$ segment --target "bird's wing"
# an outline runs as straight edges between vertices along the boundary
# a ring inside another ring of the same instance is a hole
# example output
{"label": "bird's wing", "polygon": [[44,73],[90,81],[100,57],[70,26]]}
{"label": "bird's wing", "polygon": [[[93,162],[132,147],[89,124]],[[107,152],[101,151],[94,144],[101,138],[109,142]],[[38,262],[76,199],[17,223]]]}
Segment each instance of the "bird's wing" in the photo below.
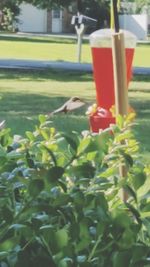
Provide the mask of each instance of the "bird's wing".
{"label": "bird's wing", "polygon": [[78,97],[74,97],[70,99],[59,108],[55,110],[51,113],[51,115],[62,112],[67,113],[69,111],[71,111],[78,108],[82,107],[82,106],[86,104],[81,100],[79,99],[75,99]]}
{"label": "bird's wing", "polygon": [[66,104],[64,104],[64,105],[57,109],[52,112],[52,114],[60,113],[61,112],[65,112],[66,108]]}
{"label": "bird's wing", "polygon": [[76,102],[72,102],[68,103],[67,107],[68,111],[71,111],[78,108],[83,107],[81,106],[85,105],[85,103],[81,101],[74,101]]}

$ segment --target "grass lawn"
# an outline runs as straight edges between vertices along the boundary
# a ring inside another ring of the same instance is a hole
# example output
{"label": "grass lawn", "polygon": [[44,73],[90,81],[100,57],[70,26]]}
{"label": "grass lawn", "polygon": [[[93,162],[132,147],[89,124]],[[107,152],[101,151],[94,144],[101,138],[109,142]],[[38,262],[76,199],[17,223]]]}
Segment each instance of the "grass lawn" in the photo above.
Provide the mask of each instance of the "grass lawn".
{"label": "grass lawn", "polygon": [[[50,71],[45,72],[43,71],[39,72],[23,71],[4,71],[0,70],[0,120],[6,119],[7,126],[12,128],[12,132],[16,134],[23,134],[27,130],[33,129],[34,125],[37,121],[38,115],[42,113],[46,114],[57,108],[72,96],[78,96],[85,100],[87,103],[86,107],[82,108],[75,112],[65,115],[60,114],[53,117],[53,121],[52,125],[59,130],[63,130],[69,132],[73,130],[78,131],[89,129],[88,119],[85,114],[87,107],[95,102],[95,86],[92,77],[92,75],[83,73],[54,72]],[[138,124],[135,128],[135,132],[138,139],[141,143],[142,150],[146,157],[150,159],[149,153],[150,151],[150,144],[149,140],[150,132],[150,125],[149,121],[150,117],[150,78],[141,76],[139,77],[134,77],[134,80],[130,83],[129,96],[130,103],[135,109],[137,113],[137,117],[136,121]]]}
{"label": "grass lawn", "polygon": [[[30,59],[39,60],[55,60],[70,61],[77,62],[77,44],[76,46],[77,41],[72,39],[58,38],[59,37],[54,38],[42,37],[5,37],[0,34],[0,58]],[[133,65],[136,66],[141,66],[150,67],[150,45],[142,45],[144,44],[136,46],[135,53]],[[91,62],[91,55],[90,46],[88,41],[84,41],[82,49],[82,62]]]}

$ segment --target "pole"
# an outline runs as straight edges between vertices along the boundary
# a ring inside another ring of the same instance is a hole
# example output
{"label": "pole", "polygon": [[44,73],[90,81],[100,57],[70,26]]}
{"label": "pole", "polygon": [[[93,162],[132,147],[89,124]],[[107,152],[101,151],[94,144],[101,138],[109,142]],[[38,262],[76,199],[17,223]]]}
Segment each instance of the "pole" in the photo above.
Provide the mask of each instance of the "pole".
{"label": "pole", "polygon": [[77,35],[78,40],[77,47],[77,55],[78,61],[80,64],[81,60],[82,48],[82,41],[84,33],[84,28],[85,30],[84,24],[80,24],[79,26],[77,25],[75,25],[75,27]]}
{"label": "pole", "polygon": [[115,32],[119,32],[119,20],[117,8],[117,0],[113,0],[113,7],[114,21]]}
{"label": "pole", "polygon": [[82,5],[82,0],[77,0],[77,9],[79,13],[82,13],[82,8],[83,10]]}
{"label": "pole", "polygon": [[[125,49],[124,40],[124,36],[123,32],[119,30],[119,24],[117,8],[117,0],[114,0],[113,2],[114,20],[115,32],[112,36],[112,50],[113,62],[114,82],[115,94],[115,98],[116,116],[120,114],[122,116],[123,116],[127,115],[128,111],[128,105],[127,84],[126,63]],[[120,176],[125,179],[127,176],[127,169],[125,165],[125,164],[119,167]],[[126,202],[128,198],[128,197],[127,193],[123,190],[122,194],[122,198],[124,202]]]}
{"label": "pole", "polygon": [[[75,25],[75,29],[77,34],[77,38],[78,42],[77,43],[77,58],[79,63],[81,62],[82,46],[82,41],[84,33],[85,27],[83,23],[82,23],[78,25]],[[77,12],[78,18],[82,12],[82,0],[77,0]]]}

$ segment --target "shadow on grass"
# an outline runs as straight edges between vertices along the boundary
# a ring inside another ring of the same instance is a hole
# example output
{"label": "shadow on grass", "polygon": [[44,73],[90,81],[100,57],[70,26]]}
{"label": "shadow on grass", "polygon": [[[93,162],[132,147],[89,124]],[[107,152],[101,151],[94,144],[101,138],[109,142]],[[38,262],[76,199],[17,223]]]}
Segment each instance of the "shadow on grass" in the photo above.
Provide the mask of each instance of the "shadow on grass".
{"label": "shadow on grass", "polygon": [[[77,116],[71,113],[67,115],[58,114],[60,115],[55,116],[50,119],[51,122],[50,127],[54,127],[56,130],[57,131],[62,131],[70,134],[73,130],[74,131],[81,133],[84,130],[89,130],[89,124],[88,117],[84,115],[85,116]],[[11,128],[12,135],[13,134],[18,134],[24,136],[26,131],[32,131],[36,129],[36,125],[39,125],[38,116],[29,117],[23,116],[17,116],[13,114],[9,116],[7,114],[4,118],[6,121],[6,127]]]}
{"label": "shadow on grass", "polygon": [[144,120],[137,119],[137,125],[134,126],[134,130],[135,136],[137,139],[139,143],[140,149],[141,151],[145,152],[145,151],[149,153],[149,164],[150,162],[150,144],[149,140],[150,132],[150,127],[149,120],[144,119]]}
{"label": "shadow on grass", "polygon": [[[63,81],[67,82],[76,81],[81,81],[79,82],[86,81],[93,81],[93,75],[92,73],[80,72],[76,71],[58,70],[49,69],[45,70],[30,70],[26,69],[14,70],[10,69],[6,70],[2,69],[0,71],[0,79],[13,79],[22,80],[26,79],[28,81],[36,81],[34,80],[42,81],[45,79],[50,80]],[[132,81],[141,82],[150,82],[150,76],[146,75],[134,75]],[[147,90],[146,90],[147,92],[149,91]]]}
{"label": "shadow on grass", "polygon": [[[47,114],[51,112],[59,107],[67,101],[69,97],[67,96],[60,97],[57,92],[53,92],[50,96],[46,96],[38,94],[13,93],[7,92],[9,93],[1,92],[0,111],[0,119],[6,119],[8,127],[10,127],[13,129],[13,133],[19,134],[23,134],[27,130],[31,130],[37,122],[38,114]],[[150,115],[150,101],[145,99],[143,102],[140,98],[136,99],[131,98],[130,103],[133,107],[137,113],[136,121],[138,122],[138,125],[134,127],[136,132],[136,136],[142,147],[148,151],[150,151],[150,141],[149,143],[150,127],[149,121]],[[83,107],[73,112],[68,113],[67,115],[63,114],[59,114],[51,117],[53,125],[57,130],[69,132],[74,131],[81,132],[82,130],[89,129],[89,125],[87,116],[85,114],[88,104]]]}
{"label": "shadow on grass", "polygon": [[144,82],[142,81],[146,82],[150,82],[150,76],[148,75],[134,75],[132,81],[140,82]]}
{"label": "shadow on grass", "polygon": [[[38,122],[38,118],[39,114],[47,114],[53,111],[58,108],[68,100],[68,97],[61,97],[57,96],[49,97],[41,95],[35,94],[29,94],[31,95],[26,94],[8,93],[1,94],[0,109],[0,120],[5,119],[7,127],[11,128],[13,134],[19,134],[24,135],[25,131],[34,129]],[[63,114],[63,113],[50,117],[50,120],[52,120],[52,127],[56,127],[57,130],[69,132],[74,131],[80,132],[85,129],[88,129],[88,120],[85,114],[86,109],[87,111],[87,106],[83,107],[67,114]]]}
{"label": "shadow on grass", "polygon": [[[136,121],[134,121],[138,124],[134,126],[135,135],[140,144],[140,148],[143,152],[145,151],[150,152],[150,144],[149,140],[150,132],[150,100],[142,100],[138,98],[139,99],[133,99],[133,98],[129,100],[131,105],[135,110],[137,115],[136,117]],[[149,158],[150,160],[150,155]]]}
{"label": "shadow on grass", "polygon": [[130,98],[130,103],[133,108],[134,108],[138,115],[138,116],[142,116],[140,115],[144,113],[146,114],[147,113],[150,119],[150,101],[149,99],[145,100],[147,99],[132,98],[134,97]]}
{"label": "shadow on grass", "polygon": [[[58,108],[66,102],[70,97],[65,96],[61,97],[55,92],[52,93],[51,96],[46,96],[39,94],[11,93],[10,92],[4,93],[5,92],[1,93],[0,108],[0,113],[1,115],[5,113],[27,116],[33,115],[31,116],[33,116],[41,114],[46,114],[51,112]],[[73,114],[85,114],[85,111],[87,107],[85,104],[85,106],[79,109],[71,113]]]}
{"label": "shadow on grass", "polygon": [[56,37],[58,36],[54,37],[40,37],[42,38],[38,37],[23,37],[17,36],[19,37],[2,36],[0,34],[0,40],[3,41],[19,42],[23,42],[38,43],[56,43],[69,44],[73,44],[77,42],[76,39],[62,38]]}
{"label": "shadow on grass", "polygon": [[[24,135],[27,130],[31,130],[35,129],[35,126],[38,122],[38,118],[39,114],[47,114],[58,108],[68,100],[68,97],[49,97],[38,95],[30,94],[32,95],[18,94],[14,94],[16,93],[11,94],[3,94],[0,103],[0,120],[5,119],[7,127],[11,128],[13,134],[19,134]],[[85,114],[87,108],[86,106],[67,114],[60,113],[49,118],[52,122],[52,127],[55,127],[59,131],[64,131],[70,133],[73,131],[81,132],[82,130],[89,129],[87,116]]]}
{"label": "shadow on grass", "polygon": [[22,80],[26,79],[28,81],[43,81],[44,79],[48,80],[65,81],[65,82],[78,81],[82,82],[83,81],[92,81],[93,78],[92,75],[85,72],[76,72],[64,70],[60,71],[61,70],[55,70],[57,71],[50,69],[52,70],[26,70],[23,69],[19,70],[0,70],[0,79],[13,79]]}

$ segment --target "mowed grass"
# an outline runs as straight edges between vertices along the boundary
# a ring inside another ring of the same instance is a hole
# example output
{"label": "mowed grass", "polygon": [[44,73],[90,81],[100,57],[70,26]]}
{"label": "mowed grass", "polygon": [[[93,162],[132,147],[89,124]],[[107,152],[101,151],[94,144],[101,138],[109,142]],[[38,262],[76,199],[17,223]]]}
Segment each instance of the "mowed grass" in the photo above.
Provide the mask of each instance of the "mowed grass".
{"label": "mowed grass", "polygon": [[[49,72],[51,71],[43,72],[34,72],[26,71],[28,72],[8,71],[0,71],[0,98],[1,96],[0,105],[0,111],[1,119],[6,118],[8,127],[11,127],[14,133],[22,133],[29,128],[30,130],[37,120],[38,114],[46,114],[52,111],[57,108],[66,101],[72,96],[78,96],[86,100],[89,104],[93,102],[95,98],[94,83],[92,82],[91,75],[85,74],[62,72]],[[65,130],[69,131],[76,130],[81,130],[88,127],[88,123],[87,119],[85,115],[85,108],[74,113],[64,116],[62,115],[54,117],[54,125],[60,130]],[[79,124],[79,120],[85,125]],[[79,116],[75,115],[78,114]]]}
{"label": "mowed grass", "polygon": [[[45,60],[53,60],[66,61],[77,62],[77,40],[71,39],[62,38],[54,37],[56,38],[40,37],[9,37],[0,35],[0,58],[2,59],[6,58],[13,59],[22,59]],[[134,60],[133,65],[136,66],[150,67],[150,45],[143,45],[136,45]],[[86,62],[88,63],[92,61],[90,48],[89,41],[84,41],[82,48],[82,62]]]}
{"label": "mowed grass", "polygon": [[[82,130],[89,129],[89,122],[85,112],[90,104],[95,103],[95,86],[92,75],[84,73],[62,72],[43,71],[39,72],[23,71],[5,71],[0,70],[0,120],[6,119],[6,125],[12,129],[12,133],[24,135],[26,130],[33,130],[38,121],[38,114],[47,114],[60,106],[72,96],[78,96],[86,101],[86,105],[78,110],[67,115],[59,114],[52,117],[52,126],[56,127],[57,130],[65,131],[69,133],[73,131],[81,132]],[[134,128],[136,136],[141,145],[142,153],[150,160],[150,144],[149,140],[150,132],[150,77],[138,76],[140,77],[134,77],[133,81],[130,83],[129,94],[130,105],[136,110],[137,114],[136,120],[137,124]]]}

